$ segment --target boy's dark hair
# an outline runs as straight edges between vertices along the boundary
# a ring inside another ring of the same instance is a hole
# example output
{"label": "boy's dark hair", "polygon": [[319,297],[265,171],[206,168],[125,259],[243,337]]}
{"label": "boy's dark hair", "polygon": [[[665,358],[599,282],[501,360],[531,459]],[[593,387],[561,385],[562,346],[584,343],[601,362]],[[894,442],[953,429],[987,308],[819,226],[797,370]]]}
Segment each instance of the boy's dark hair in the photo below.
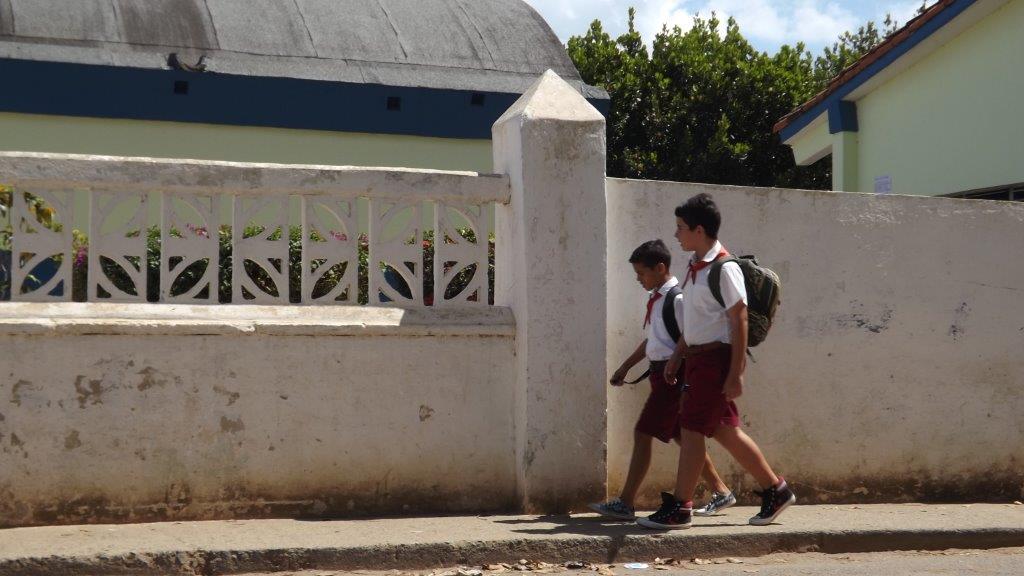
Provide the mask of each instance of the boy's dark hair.
{"label": "boy's dark hair", "polygon": [[630,264],[634,264],[638,263],[648,268],[654,269],[660,263],[665,264],[666,268],[670,268],[672,259],[671,254],[663,241],[658,239],[644,243],[634,250],[629,259]]}
{"label": "boy's dark hair", "polygon": [[692,197],[675,209],[675,216],[682,219],[687,226],[692,230],[701,225],[708,237],[716,240],[721,224],[721,214],[711,196],[705,192]]}

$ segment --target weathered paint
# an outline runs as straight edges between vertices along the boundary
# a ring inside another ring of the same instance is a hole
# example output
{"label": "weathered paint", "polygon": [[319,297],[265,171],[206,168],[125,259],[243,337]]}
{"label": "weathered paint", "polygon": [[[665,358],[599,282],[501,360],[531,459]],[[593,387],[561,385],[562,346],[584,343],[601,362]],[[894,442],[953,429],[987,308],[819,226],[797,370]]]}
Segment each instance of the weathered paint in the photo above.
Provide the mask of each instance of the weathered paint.
{"label": "weathered paint", "polygon": [[496,280],[495,303],[511,307],[516,316],[516,453],[518,490],[524,511],[563,512],[604,496],[605,393],[597,384],[604,379],[605,329],[604,307],[606,282],[604,260],[606,210],[604,201],[605,123],[603,116],[557,75],[549,70],[494,126],[495,172],[509,175],[512,188],[511,204],[497,206]]}
{"label": "weathered paint", "polygon": [[355,307],[301,308],[4,304],[0,315],[0,496],[0,526],[281,516],[357,516],[392,513],[510,511],[516,507],[513,452],[513,322],[507,309],[414,311]]}
{"label": "weathered paint", "polygon": [[[627,261],[630,251],[643,241],[660,236],[672,247],[677,274],[685,257],[674,240],[674,207],[698,192],[711,192],[725,214],[721,237],[732,253],[753,254],[781,275],[783,286],[777,321],[765,343],[753,351],[756,361],[748,364],[745,393],[739,402],[744,424],[779,472],[792,481],[805,502],[1019,500],[1024,494],[1024,365],[1019,349],[1024,341],[1024,270],[1014,264],[1024,252],[1024,207],[1016,203],[745,188],[609,179],[608,184],[609,374],[640,341],[643,294]],[[617,495],[626,475],[635,420],[647,393],[646,384],[609,391],[609,491]],[[658,491],[672,487],[678,449],[658,444],[655,463],[644,489],[644,503],[655,504]],[[751,481],[719,447],[711,450],[732,487],[750,497]]]}

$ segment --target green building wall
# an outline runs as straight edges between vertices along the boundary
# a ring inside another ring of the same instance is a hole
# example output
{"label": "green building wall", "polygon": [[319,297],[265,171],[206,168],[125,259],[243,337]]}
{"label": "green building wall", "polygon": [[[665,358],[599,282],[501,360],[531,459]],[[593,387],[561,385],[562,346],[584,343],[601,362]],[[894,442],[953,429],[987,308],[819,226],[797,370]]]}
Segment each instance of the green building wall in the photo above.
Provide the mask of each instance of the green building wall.
{"label": "green building wall", "polygon": [[858,186],[861,191],[873,192],[875,177],[891,175],[894,194],[939,195],[1024,182],[1024,116],[1021,109],[1024,81],[1024,1],[1011,1],[927,57],[857,102],[860,130],[858,134]]}
{"label": "green building wall", "polygon": [[0,113],[0,150],[15,151],[111,155],[275,163],[405,167],[472,171],[488,173],[492,171],[491,140],[468,140],[389,135],[146,121]]}

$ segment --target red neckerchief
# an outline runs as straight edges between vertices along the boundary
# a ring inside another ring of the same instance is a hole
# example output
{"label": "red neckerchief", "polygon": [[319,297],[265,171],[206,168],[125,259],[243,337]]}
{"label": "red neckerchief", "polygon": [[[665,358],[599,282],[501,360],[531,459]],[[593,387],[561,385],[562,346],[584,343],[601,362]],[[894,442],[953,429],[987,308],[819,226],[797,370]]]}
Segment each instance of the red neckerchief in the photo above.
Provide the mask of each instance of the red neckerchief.
{"label": "red neckerchief", "polygon": [[729,252],[724,248],[710,261],[701,260],[697,262],[691,261],[688,266],[688,270],[686,280],[691,281],[695,284],[696,282],[697,273],[722,258],[729,256]]}
{"label": "red neckerchief", "polygon": [[647,309],[643,327],[646,328],[649,323],[650,325],[653,307],[656,301],[660,299],[662,295],[660,291],[656,291],[652,293],[647,304]]}

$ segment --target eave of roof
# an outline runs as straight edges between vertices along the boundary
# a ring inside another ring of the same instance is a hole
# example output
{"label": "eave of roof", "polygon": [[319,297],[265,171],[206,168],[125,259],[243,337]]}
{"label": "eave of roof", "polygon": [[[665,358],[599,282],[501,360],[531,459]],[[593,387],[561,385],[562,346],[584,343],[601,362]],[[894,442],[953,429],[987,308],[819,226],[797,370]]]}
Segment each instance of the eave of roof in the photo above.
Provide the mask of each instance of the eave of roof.
{"label": "eave of roof", "polygon": [[782,140],[786,141],[822,114],[827,112],[830,107],[862,85],[973,5],[978,0],[940,0],[923,14],[919,15],[856,62],[844,70],[821,92],[779,120],[773,127],[773,132],[780,134]]}

